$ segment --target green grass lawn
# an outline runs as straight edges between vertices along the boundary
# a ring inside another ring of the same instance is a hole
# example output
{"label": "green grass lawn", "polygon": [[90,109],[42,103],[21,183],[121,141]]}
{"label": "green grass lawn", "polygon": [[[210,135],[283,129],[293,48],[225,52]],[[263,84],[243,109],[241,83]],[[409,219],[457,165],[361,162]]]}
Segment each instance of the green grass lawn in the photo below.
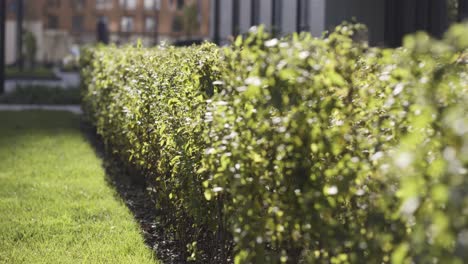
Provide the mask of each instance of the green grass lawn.
{"label": "green grass lawn", "polygon": [[18,87],[13,91],[9,93],[0,94],[0,104],[40,104],[59,105],[76,104],[80,104],[80,88],[71,88],[65,89],[58,87],[32,86],[27,86],[25,87]]}
{"label": "green grass lawn", "polygon": [[79,117],[70,113],[42,111],[0,112],[0,263],[156,263],[152,251],[146,247],[131,213],[105,180],[105,173],[100,160],[80,130]]}
{"label": "green grass lawn", "polygon": [[26,69],[20,70],[19,68],[15,67],[7,67],[5,73],[7,78],[20,78],[18,79],[25,78],[48,78],[52,79],[57,78],[56,76],[50,68],[39,67],[35,67],[32,69]]}

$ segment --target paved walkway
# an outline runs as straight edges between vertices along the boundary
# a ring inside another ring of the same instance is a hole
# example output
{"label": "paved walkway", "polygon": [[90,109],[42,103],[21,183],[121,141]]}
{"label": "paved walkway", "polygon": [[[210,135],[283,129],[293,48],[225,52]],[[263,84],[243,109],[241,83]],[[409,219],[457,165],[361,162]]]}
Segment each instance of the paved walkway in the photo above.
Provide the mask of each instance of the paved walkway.
{"label": "paved walkway", "polygon": [[62,72],[58,69],[54,69],[54,73],[57,79],[11,79],[5,80],[5,92],[9,93],[14,91],[17,87],[35,86],[60,87],[64,89],[71,89],[79,87],[80,83],[80,74],[77,72]]}
{"label": "paved walkway", "polygon": [[75,114],[82,114],[82,111],[80,105],[22,105],[4,104],[0,104],[0,111],[13,111],[34,110],[41,110],[62,111],[66,111],[71,112]]}

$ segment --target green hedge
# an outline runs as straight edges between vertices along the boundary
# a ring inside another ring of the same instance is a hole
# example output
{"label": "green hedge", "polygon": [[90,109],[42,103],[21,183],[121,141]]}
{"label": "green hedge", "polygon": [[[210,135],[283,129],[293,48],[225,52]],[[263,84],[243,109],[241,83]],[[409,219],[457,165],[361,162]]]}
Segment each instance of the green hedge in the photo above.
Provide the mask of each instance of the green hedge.
{"label": "green hedge", "polygon": [[[81,58],[83,81],[83,106],[87,117],[96,127],[109,149],[128,167],[145,176],[158,207],[165,213],[164,220],[182,246],[187,248],[189,260],[225,262],[233,255],[235,263],[462,263],[468,261],[468,93],[468,25],[454,25],[442,40],[432,40],[423,32],[406,38],[404,47],[397,49],[370,48],[364,43],[353,41],[353,35],[362,27],[344,24],[326,37],[318,39],[304,34],[273,40],[261,28],[243,39],[239,37],[231,47],[219,48],[211,44],[183,48],[99,47],[86,50]],[[231,253],[231,240],[236,245]]]}
{"label": "green hedge", "polygon": [[204,177],[197,173],[203,151],[206,147],[202,134],[206,129],[207,125],[203,120],[207,99],[214,94],[213,82],[218,79],[219,51],[215,46],[206,44],[200,47],[190,48],[161,47],[156,49],[102,47],[85,51],[81,58],[83,84],[83,109],[89,120],[96,126],[98,134],[102,136],[108,149],[118,157],[133,172],[141,172],[154,188],[152,194],[159,208],[167,214],[163,220],[176,233],[175,238],[184,249],[188,243],[194,258],[198,252],[195,241],[213,241],[205,246],[217,252],[223,246],[218,235],[214,204],[205,200],[202,184]]}

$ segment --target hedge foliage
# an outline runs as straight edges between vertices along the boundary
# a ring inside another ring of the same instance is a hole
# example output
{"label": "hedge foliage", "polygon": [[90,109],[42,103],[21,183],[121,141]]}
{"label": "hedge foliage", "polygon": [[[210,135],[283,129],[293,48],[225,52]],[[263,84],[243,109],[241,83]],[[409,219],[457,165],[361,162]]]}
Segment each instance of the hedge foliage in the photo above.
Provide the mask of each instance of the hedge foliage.
{"label": "hedge foliage", "polygon": [[245,38],[238,38],[232,46],[220,48],[212,44],[182,48],[163,46],[151,49],[136,47],[99,47],[86,50],[81,59],[83,81],[83,106],[87,117],[96,127],[108,147],[125,165],[145,175],[158,206],[166,213],[165,220],[183,246],[187,246],[189,260],[223,262],[230,259],[231,239],[235,244],[233,254],[235,263],[463,263],[468,261],[468,47],[468,25],[454,25],[442,40],[434,40],[424,33],[406,37],[404,47],[397,49],[370,48],[364,43],[352,39],[361,26],[343,24],[325,38],[314,38],[307,34],[294,35],[283,39],[273,39],[260,28]]}

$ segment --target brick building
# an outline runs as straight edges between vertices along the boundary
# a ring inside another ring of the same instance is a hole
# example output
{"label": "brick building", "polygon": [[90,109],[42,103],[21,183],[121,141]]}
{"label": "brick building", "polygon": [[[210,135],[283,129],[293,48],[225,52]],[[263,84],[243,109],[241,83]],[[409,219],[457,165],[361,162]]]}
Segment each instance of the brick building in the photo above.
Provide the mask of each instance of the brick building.
{"label": "brick building", "polygon": [[[111,35],[111,40],[115,42],[123,41],[135,37],[143,37],[157,41],[161,39],[174,39],[188,37],[204,38],[209,36],[209,1],[204,0],[95,0],[40,0],[46,2],[43,5],[43,15],[42,20],[48,29],[54,29],[63,30],[71,33],[78,40],[88,42],[95,38],[96,32],[96,26],[99,19],[106,21]],[[184,11],[187,6],[196,6],[196,21],[192,22],[198,24],[198,28],[189,36],[185,35],[183,23]]]}
{"label": "brick building", "polygon": [[[152,45],[162,41],[170,41],[184,39],[209,39],[210,0],[205,0],[24,0],[24,28],[33,32],[38,40],[39,53],[38,60],[55,61],[64,56],[70,46],[96,42],[97,34],[97,24],[100,19],[107,24],[111,42],[120,44],[134,41],[139,38],[147,45]],[[17,0],[7,0],[7,62],[11,63],[16,53],[16,14]]]}

